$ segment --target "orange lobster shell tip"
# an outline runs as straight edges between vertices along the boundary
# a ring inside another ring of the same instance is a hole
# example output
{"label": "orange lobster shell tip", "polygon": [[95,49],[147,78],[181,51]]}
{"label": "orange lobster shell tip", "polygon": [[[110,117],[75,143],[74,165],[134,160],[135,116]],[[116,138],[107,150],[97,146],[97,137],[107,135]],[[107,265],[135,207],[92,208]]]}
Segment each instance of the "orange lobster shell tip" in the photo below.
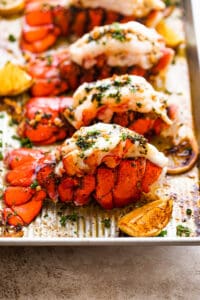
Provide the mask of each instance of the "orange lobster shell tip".
{"label": "orange lobster shell tip", "polygon": [[27,225],[31,223],[39,213],[42,207],[43,202],[46,197],[46,193],[43,191],[39,191],[34,195],[30,201],[24,204],[21,204],[16,206],[14,205],[10,208],[6,208],[3,213],[4,219],[9,224],[14,226],[23,225]]}

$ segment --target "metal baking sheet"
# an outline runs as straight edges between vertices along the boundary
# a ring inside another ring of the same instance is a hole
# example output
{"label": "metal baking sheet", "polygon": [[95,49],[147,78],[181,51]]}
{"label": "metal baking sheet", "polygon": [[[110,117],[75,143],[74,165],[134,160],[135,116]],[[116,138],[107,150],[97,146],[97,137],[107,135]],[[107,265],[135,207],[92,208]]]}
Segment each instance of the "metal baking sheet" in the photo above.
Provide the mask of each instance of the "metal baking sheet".
{"label": "metal baking sheet", "polygon": [[[185,175],[168,178],[171,183],[170,189],[175,190],[179,196],[179,200],[175,199],[173,217],[167,228],[168,233],[167,237],[143,238],[119,237],[119,232],[116,225],[118,217],[127,209],[121,210],[116,210],[109,212],[104,211],[94,204],[85,208],[72,208],[68,207],[63,209],[62,205],[55,206],[50,203],[45,206],[41,214],[31,225],[24,229],[24,236],[20,238],[13,238],[4,237],[0,238],[0,245],[27,245],[31,246],[36,245],[130,245],[134,246],[141,245],[172,245],[195,244],[200,244],[199,229],[200,220],[199,217],[199,175],[196,167]],[[199,18],[200,12],[200,4],[198,0],[186,0],[182,2],[185,13],[185,28],[187,44],[187,57],[189,66],[190,82],[193,110],[196,134],[199,144],[200,142],[200,124],[198,121],[200,114],[200,105],[199,101],[200,91],[199,79],[200,73],[199,65],[200,57],[200,33],[199,35],[200,22]],[[8,119],[6,117],[1,120],[1,128],[4,128],[2,139],[6,142],[4,146],[6,151],[9,147],[9,136],[12,136],[12,132],[13,128],[8,129]],[[183,223],[192,229],[192,236],[186,238],[180,237],[176,237],[176,224]],[[76,222],[67,222],[65,227],[61,226],[59,221],[60,217],[59,211],[66,215],[77,212],[79,217]],[[188,72],[187,64],[181,60],[176,63],[181,65],[183,72],[182,78],[178,80],[180,89],[181,89],[181,83],[185,82],[186,87],[189,99]],[[185,212],[187,207],[191,207],[194,212],[194,218],[188,218],[184,220]],[[184,115],[184,111],[191,111],[191,103],[189,100],[182,109],[183,114],[182,118],[188,117]],[[110,218],[111,222],[110,228],[105,228],[102,221],[107,218]],[[172,76],[176,66],[172,66],[170,71]],[[190,117],[187,121],[191,125],[192,121]],[[178,100],[181,104],[182,99],[180,95]],[[177,78],[168,76],[175,80]],[[177,85],[175,81],[175,87],[177,90]],[[3,227],[0,234],[3,234]],[[2,180],[1,184],[4,184]]]}

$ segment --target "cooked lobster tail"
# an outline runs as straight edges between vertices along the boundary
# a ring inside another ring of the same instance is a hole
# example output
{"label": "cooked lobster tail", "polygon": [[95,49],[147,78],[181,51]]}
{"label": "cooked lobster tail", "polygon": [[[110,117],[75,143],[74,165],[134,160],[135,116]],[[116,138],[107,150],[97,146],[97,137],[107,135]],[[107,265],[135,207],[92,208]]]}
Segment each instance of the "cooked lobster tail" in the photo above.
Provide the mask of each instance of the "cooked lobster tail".
{"label": "cooked lobster tail", "polygon": [[[123,23],[137,19],[144,23],[155,24],[154,20],[160,19],[158,16],[162,17],[162,13],[160,16],[160,11],[164,9],[163,3],[159,0],[155,4],[151,1],[148,3],[142,4],[142,7],[138,7],[140,14],[136,15],[138,9],[134,5],[139,5],[137,4],[127,3],[129,8],[125,10],[119,10],[119,4],[116,3],[116,7],[106,7],[108,3],[102,3],[102,0],[97,3],[91,3],[84,5],[82,0],[82,7],[77,1],[73,4],[74,1],[71,1],[71,4],[67,6],[58,1],[44,1],[26,1],[25,14],[23,25],[21,45],[23,50],[37,53],[45,51],[54,44],[59,36],[66,37],[70,35],[82,36],[85,33],[91,30],[96,26],[101,26],[106,24],[110,24],[114,22],[123,22]],[[130,12],[130,5],[133,5],[133,9],[133,13]]]}
{"label": "cooked lobster tail", "polygon": [[143,193],[148,193],[160,176],[167,163],[166,157],[154,147],[147,143],[144,137],[117,125],[111,125],[99,123],[89,127],[83,127],[73,135],[71,139],[67,139],[64,144],[51,153],[46,153],[40,150],[24,149],[13,150],[7,155],[6,160],[9,170],[6,176],[6,180],[8,185],[4,193],[4,202],[6,206],[3,213],[4,218],[9,224],[14,226],[21,225],[28,225],[39,213],[42,207],[43,202],[46,197],[50,198],[55,201],[69,202],[79,206],[88,204],[93,197],[104,209],[111,209],[115,207],[122,207],[139,200]]}
{"label": "cooked lobster tail", "polygon": [[93,31],[85,35],[74,43],[66,50],[61,50],[50,55],[44,55],[31,59],[28,63],[27,70],[34,79],[35,83],[31,90],[32,95],[37,97],[42,96],[58,95],[66,91],[74,91],[81,83],[94,81],[112,76],[114,74],[121,75],[123,74],[140,75],[148,78],[151,74],[155,75],[165,70],[172,60],[174,53],[172,49],[166,47],[163,39],[156,31],[136,22],[129,22],[125,24],[120,24],[116,23],[100,27],[96,27]]}
{"label": "cooked lobster tail", "polygon": [[145,79],[141,77],[130,75],[125,75],[121,76],[117,76],[88,84],[84,84],[78,88],[73,97],[33,98],[28,101],[25,107],[25,118],[19,127],[18,131],[20,136],[29,138],[35,145],[44,144],[49,144],[71,136],[74,131],[82,126],[87,126],[99,121],[107,123],[115,123],[133,130],[148,137],[161,134],[162,130],[171,124],[170,115],[172,107],[168,105],[168,100],[167,96],[154,90],[151,85],[147,83]]}

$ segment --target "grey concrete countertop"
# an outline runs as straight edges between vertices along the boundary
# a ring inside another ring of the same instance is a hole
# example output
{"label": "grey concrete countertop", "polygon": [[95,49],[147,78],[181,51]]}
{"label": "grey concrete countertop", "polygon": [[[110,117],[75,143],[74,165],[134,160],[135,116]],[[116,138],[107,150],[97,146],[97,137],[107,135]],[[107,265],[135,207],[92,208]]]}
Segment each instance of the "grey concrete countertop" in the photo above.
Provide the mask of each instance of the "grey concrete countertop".
{"label": "grey concrete countertop", "polygon": [[130,299],[173,299],[200,300],[200,247],[99,247],[62,247],[58,248],[52,247],[38,247],[34,248],[16,247],[2,247],[0,250],[0,299],[70,299],[74,300],[101,299],[117,300]]}

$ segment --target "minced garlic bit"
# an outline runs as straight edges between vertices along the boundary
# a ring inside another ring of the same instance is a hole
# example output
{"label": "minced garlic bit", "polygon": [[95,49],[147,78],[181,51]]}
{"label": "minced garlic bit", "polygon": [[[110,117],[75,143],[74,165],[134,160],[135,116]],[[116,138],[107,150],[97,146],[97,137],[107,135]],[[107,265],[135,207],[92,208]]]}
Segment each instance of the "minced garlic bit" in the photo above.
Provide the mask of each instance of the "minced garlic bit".
{"label": "minced garlic bit", "polygon": [[[171,121],[167,115],[168,101],[168,97],[162,93],[155,91],[151,85],[143,78],[139,76],[129,75],[124,75],[120,76],[116,76],[90,83],[84,83],[77,89],[73,96],[73,107],[65,110],[64,115],[73,126],[78,129],[82,126],[91,124],[94,119],[108,123],[112,120],[113,114],[116,112],[136,111],[142,113],[151,113],[160,118],[167,124],[170,125]],[[87,124],[84,122],[87,118]],[[103,112],[101,112],[101,108],[103,108]]]}
{"label": "minced garlic bit", "polygon": [[137,22],[129,22],[124,24],[116,23],[94,28],[90,33],[86,34],[69,47],[71,59],[76,63],[87,68],[89,68],[96,64],[96,61],[100,55],[104,55],[107,59],[107,64],[110,66],[132,66],[137,65],[144,69],[149,69],[156,64],[163,54],[163,50],[165,47],[164,39],[153,29],[147,27]]}
{"label": "minced garlic bit", "polygon": [[54,119],[54,124],[59,127],[62,127],[64,124],[61,119],[57,117],[57,118]]}

